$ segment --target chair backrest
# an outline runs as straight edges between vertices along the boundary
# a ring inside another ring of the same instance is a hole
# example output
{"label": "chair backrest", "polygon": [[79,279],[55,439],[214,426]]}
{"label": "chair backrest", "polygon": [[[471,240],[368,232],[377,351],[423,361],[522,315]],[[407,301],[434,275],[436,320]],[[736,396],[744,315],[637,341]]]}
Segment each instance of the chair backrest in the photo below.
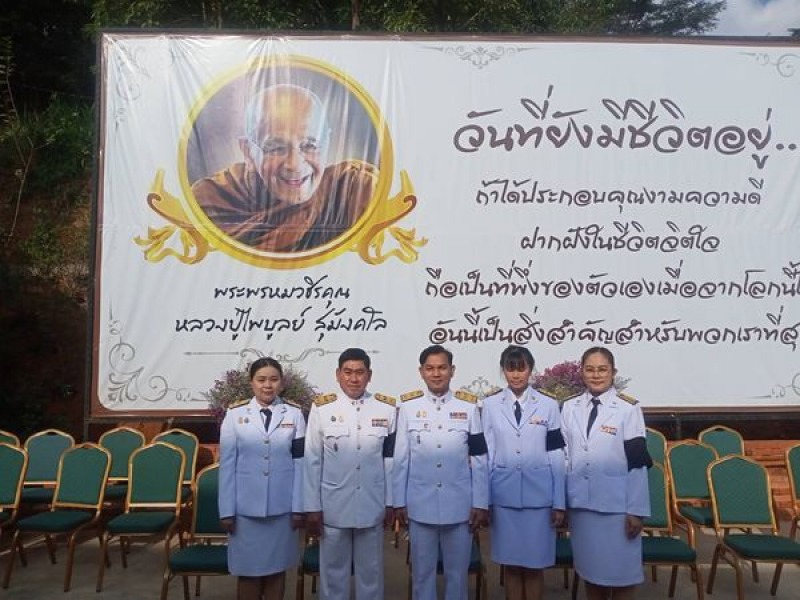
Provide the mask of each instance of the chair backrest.
{"label": "chair backrest", "polygon": [[130,457],[133,451],[144,446],[146,442],[144,434],[136,429],[121,426],[103,433],[98,442],[100,446],[108,450],[111,456],[111,467],[109,475],[109,480],[114,482],[127,481]]}
{"label": "chair backrest", "polygon": [[666,465],[666,450],[667,444],[665,436],[660,432],[647,426],[646,431],[646,442],[648,452],[654,462],[662,465]]}
{"label": "chair backrest", "polygon": [[57,485],[51,510],[64,509],[87,509],[99,511],[102,505],[103,497],[111,463],[111,455],[106,449],[92,443],[83,443],[67,450],[63,453],[60,461]]}
{"label": "chair backrest", "polygon": [[192,524],[191,533],[193,538],[226,537],[226,531],[221,527],[218,506],[219,476],[219,464],[215,463],[206,467],[199,472],[194,483]]}
{"label": "chair backrest", "polygon": [[713,462],[707,469],[708,484],[711,491],[712,507],[715,527],[718,531],[727,528],[770,528],[773,532],[777,532],[777,524],[772,506],[769,477],[765,468],[754,460],[739,456],[727,456]]}
{"label": "chair backrest", "polygon": [[0,511],[13,511],[18,507],[25,473],[28,461],[27,452],[23,449],[11,444],[0,442]]}
{"label": "chair backrest", "polygon": [[9,444],[13,446],[20,446],[20,441],[18,436],[11,432],[3,430],[0,430],[0,443],[5,443]]}
{"label": "chair backrest", "polygon": [[184,452],[172,445],[162,442],[154,442],[134,451],[130,460],[129,480],[126,501],[126,512],[144,509],[174,510],[178,514],[180,507],[181,490],[185,461]]}
{"label": "chair backrest", "polygon": [[667,474],[663,466],[656,461],[648,471],[649,492],[651,517],[644,519],[644,529],[651,531],[661,531],[672,532],[672,527],[670,515],[669,492],[669,486]]}
{"label": "chair backrest", "polygon": [[710,446],[693,440],[684,440],[669,448],[667,452],[667,464],[669,479],[672,486],[673,498],[676,503],[694,500],[708,501],[710,497],[706,474],[707,466],[717,459],[716,450]]}
{"label": "chair backrest", "polygon": [[798,509],[800,502],[800,443],[786,449],[785,456],[790,485],[790,490],[793,504],[793,508]]}
{"label": "chair backrest", "polygon": [[194,479],[196,465],[199,448],[199,442],[197,437],[192,433],[182,429],[174,428],[159,434],[153,438],[153,442],[165,442],[177,447],[184,453],[186,460],[183,475],[183,484],[191,485]]}
{"label": "chair backrest", "polygon": [[65,451],[75,445],[74,438],[70,435],[62,431],[54,429],[48,429],[31,435],[25,442],[24,446],[28,454],[28,466],[25,479],[25,484],[55,484],[57,479],[60,458]]}
{"label": "chair backrest", "polygon": [[711,446],[716,450],[719,457],[724,457],[730,455],[735,455],[744,456],[744,441],[740,433],[728,427],[720,425],[716,425],[701,431],[698,435],[698,440],[701,442]]}

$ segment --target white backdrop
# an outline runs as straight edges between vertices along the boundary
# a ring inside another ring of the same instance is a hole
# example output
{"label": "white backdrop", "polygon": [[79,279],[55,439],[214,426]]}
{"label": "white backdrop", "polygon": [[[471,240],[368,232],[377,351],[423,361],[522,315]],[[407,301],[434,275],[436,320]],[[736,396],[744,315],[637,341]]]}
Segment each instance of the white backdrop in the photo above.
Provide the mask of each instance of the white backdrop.
{"label": "white backdrop", "polygon": [[[540,369],[578,356],[593,344],[611,347],[630,391],[645,407],[800,406],[800,46],[671,40],[667,43],[500,38],[294,37],[104,34],[102,41],[93,411],[203,411],[203,395],[224,372],[267,354],[303,370],[324,393],[335,389],[336,358],[345,347],[362,346],[373,356],[373,390],[395,395],[420,387],[417,356],[425,345],[440,342],[455,353],[456,385],[478,391],[502,382],[497,358],[508,342],[529,345]],[[293,72],[328,103],[337,161],[360,157],[380,168],[380,182],[367,212],[351,230],[323,248],[293,253],[266,253],[225,237],[199,209],[190,188],[197,176],[242,160],[237,142],[254,76],[278,64]]]}

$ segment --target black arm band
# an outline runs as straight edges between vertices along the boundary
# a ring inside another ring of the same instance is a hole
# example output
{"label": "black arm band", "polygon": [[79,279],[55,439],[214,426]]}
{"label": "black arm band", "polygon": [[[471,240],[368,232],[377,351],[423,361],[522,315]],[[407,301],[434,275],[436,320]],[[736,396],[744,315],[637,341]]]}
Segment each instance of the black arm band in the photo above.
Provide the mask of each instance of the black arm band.
{"label": "black arm band", "polygon": [[480,456],[488,453],[488,450],[484,435],[483,433],[479,433],[475,434],[469,434],[467,439],[469,455],[472,456]]}
{"label": "black arm band", "polygon": [[395,442],[396,437],[396,433],[392,433],[385,438],[384,437],[383,448],[383,458],[392,458],[394,454]]}
{"label": "black arm band", "polygon": [[650,468],[654,464],[647,450],[646,441],[645,437],[637,437],[624,441],[624,448],[628,464],[628,470],[644,467]]}
{"label": "black arm band", "polygon": [[549,430],[547,431],[546,440],[546,451],[551,451],[560,449],[565,447],[566,444],[561,431],[559,427],[559,429]]}
{"label": "black arm band", "polygon": [[302,458],[304,455],[305,437],[297,438],[292,440],[291,454],[293,459]]}

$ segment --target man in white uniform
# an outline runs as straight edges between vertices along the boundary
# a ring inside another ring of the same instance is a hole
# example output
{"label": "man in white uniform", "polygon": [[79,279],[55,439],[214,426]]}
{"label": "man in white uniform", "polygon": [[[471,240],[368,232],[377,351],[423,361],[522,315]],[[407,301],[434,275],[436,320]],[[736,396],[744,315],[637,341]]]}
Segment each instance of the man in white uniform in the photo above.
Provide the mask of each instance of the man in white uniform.
{"label": "man in white uniform", "polygon": [[371,360],[361,348],[351,348],[340,354],[336,376],[342,392],[317,397],[311,410],[306,434],[304,484],[304,499],[309,534],[320,536],[320,600],[350,600],[350,572],[355,574],[356,600],[380,600],[384,598],[383,529],[394,521],[391,497],[391,468],[394,445],[396,412],[394,398],[366,392],[366,388],[371,378]]}
{"label": "man in white uniform", "polygon": [[444,571],[446,600],[466,600],[472,533],[488,523],[488,474],[487,451],[475,395],[460,391],[452,393],[449,387],[455,369],[450,351],[438,345],[424,349],[420,356],[420,373],[428,390],[404,393],[399,413],[393,478],[396,515],[402,525],[408,524],[410,533],[413,600],[435,600],[437,563],[440,553]]}

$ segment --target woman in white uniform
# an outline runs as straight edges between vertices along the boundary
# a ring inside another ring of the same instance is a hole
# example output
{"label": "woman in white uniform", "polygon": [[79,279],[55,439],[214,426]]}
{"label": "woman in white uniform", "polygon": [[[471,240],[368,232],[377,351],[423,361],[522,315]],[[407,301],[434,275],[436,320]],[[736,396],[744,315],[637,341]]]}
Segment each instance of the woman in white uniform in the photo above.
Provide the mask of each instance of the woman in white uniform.
{"label": "woman in white uniform", "polygon": [[250,377],[254,397],[231,405],[224,418],[220,436],[220,469],[219,512],[222,525],[228,533],[228,564],[230,573],[238,577],[238,600],[283,600],[285,585],[285,570],[297,564],[299,549],[297,529],[303,525],[302,508],[302,464],[305,430],[305,420],[299,408],[285,403],[279,396],[283,378],[281,365],[272,358],[260,358],[250,366]]}
{"label": "woman in white uniform", "polygon": [[543,569],[555,564],[556,528],[562,524],[565,510],[564,441],[560,429],[560,414],[557,402],[533,389],[529,383],[535,360],[527,348],[509,345],[500,356],[500,364],[508,385],[505,389],[485,400],[482,416],[489,457],[491,520],[491,556],[493,561],[505,566],[504,577],[507,600],[540,600],[543,593]]}
{"label": "woman in white uniform", "polygon": [[595,347],[584,352],[581,361],[582,377],[587,389],[582,395],[567,401],[563,406],[562,426],[567,446],[567,496],[568,518],[576,571],[586,583],[588,600],[628,600],[634,597],[635,587],[644,580],[641,550],[642,519],[650,515],[647,469],[652,463],[646,448],[644,420],[641,409],[635,400],[617,392],[612,386],[616,372],[613,355],[607,348]]}

